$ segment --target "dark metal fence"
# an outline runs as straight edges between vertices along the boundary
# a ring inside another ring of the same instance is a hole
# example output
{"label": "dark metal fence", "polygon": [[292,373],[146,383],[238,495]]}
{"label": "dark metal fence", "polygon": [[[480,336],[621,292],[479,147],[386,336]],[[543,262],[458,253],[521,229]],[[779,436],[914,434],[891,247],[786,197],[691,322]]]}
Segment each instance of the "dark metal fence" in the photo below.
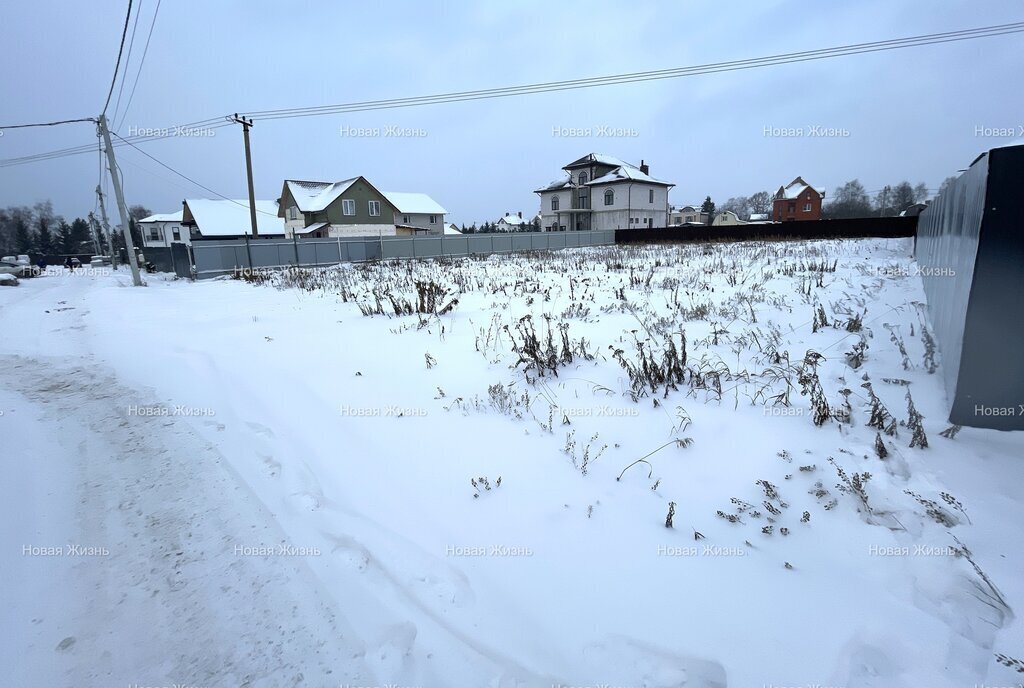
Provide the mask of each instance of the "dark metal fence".
{"label": "dark metal fence", "polygon": [[712,226],[672,226],[664,228],[652,228],[615,230],[615,243],[642,243],[664,241],[678,242],[695,241],[701,242],[721,240],[728,241],[787,239],[877,238],[913,237],[918,223],[918,217],[873,217],[866,218],[838,219],[773,223]]}
{"label": "dark metal fence", "polygon": [[969,169],[943,190],[920,217],[916,250],[932,321],[941,354],[952,424],[1008,430],[1024,428],[1024,356],[1020,353],[1024,335],[1024,189],[1024,145],[994,149],[976,159]]}
{"label": "dark metal fence", "polygon": [[519,251],[552,250],[574,247],[609,245],[615,243],[615,232],[611,230],[579,232],[522,232],[413,237],[391,237],[347,239],[237,240],[211,240],[195,241],[192,246],[196,275],[200,279],[229,274],[248,269],[278,269],[288,267],[308,267],[334,265],[343,262],[359,262],[382,259],[426,258],[448,256],[486,255]]}

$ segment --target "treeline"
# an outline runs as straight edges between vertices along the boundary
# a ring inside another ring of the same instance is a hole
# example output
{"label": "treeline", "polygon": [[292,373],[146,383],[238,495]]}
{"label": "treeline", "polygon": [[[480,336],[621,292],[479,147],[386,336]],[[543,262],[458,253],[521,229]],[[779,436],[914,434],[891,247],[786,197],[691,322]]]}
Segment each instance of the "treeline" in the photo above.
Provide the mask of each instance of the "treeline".
{"label": "treeline", "polygon": [[541,231],[541,222],[539,218],[535,218],[531,221],[527,221],[515,228],[506,229],[500,226],[496,223],[486,222],[479,226],[475,223],[470,225],[462,224],[460,230],[464,234],[487,233],[535,232]]}
{"label": "treeline", "polygon": [[[924,182],[913,185],[907,181],[887,186],[871,195],[859,180],[852,179],[826,195],[823,206],[823,217],[841,219],[863,217],[896,216],[917,203],[922,203],[931,196],[930,191]],[[750,196],[732,197],[717,207],[708,197],[701,208],[712,216],[724,211],[733,211],[740,219],[748,220],[751,214],[772,214],[774,196],[766,191],[760,191]],[[944,181],[940,190],[946,186],[954,177]]]}
{"label": "treeline", "polygon": [[[86,218],[76,217],[70,221],[54,212],[52,202],[48,200],[31,206],[11,206],[0,209],[0,255],[26,254],[35,256],[44,255],[76,255],[96,253],[96,241],[99,241],[99,254],[110,252],[105,237],[92,213],[88,213]],[[143,206],[133,206],[129,209],[132,237],[136,246],[142,246],[141,237],[135,222],[152,213]],[[115,249],[119,250],[125,248],[120,223],[113,228]]]}

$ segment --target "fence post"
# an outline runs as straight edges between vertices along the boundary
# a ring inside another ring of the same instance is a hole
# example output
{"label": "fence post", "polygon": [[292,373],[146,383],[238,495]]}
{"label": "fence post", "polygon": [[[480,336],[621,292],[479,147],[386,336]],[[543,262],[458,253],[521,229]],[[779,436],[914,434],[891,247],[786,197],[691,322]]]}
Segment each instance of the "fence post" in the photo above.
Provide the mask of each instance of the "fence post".
{"label": "fence post", "polygon": [[299,259],[297,245],[297,235],[293,231],[293,242],[295,258],[295,265],[297,269],[299,266]]}
{"label": "fence post", "polygon": [[247,233],[244,235],[248,262],[248,266],[251,274],[253,269],[253,265],[250,245],[249,238],[249,234]]}

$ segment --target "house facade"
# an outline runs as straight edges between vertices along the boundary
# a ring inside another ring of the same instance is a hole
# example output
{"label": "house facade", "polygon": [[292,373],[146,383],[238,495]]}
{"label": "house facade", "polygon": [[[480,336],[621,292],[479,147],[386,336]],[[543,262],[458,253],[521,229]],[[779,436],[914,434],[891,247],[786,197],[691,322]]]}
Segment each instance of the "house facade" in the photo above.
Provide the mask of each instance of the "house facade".
{"label": "house facade", "polygon": [[679,207],[670,207],[670,216],[669,223],[674,226],[689,225],[700,225],[707,224],[708,217],[708,213],[701,211],[701,203],[694,205],[686,205]]}
{"label": "house facade", "polygon": [[401,192],[383,192],[387,199],[397,209],[394,214],[394,221],[397,235],[443,235],[445,226],[445,216],[448,211],[428,195],[423,193]]}
{"label": "house facade", "polygon": [[824,191],[813,188],[799,176],[787,185],[780,187],[773,198],[773,204],[772,219],[777,222],[788,221],[821,220],[822,204],[824,196]]}
{"label": "house facade", "polygon": [[748,222],[741,220],[735,212],[730,210],[726,210],[716,214],[712,222],[712,226],[732,226],[744,224]]}
{"label": "house facade", "polygon": [[395,222],[396,213],[400,211],[390,200],[363,177],[361,176],[337,182],[285,180],[278,206],[278,215],[283,221],[285,237],[320,238],[371,236],[394,236],[398,234]]}
{"label": "house facade", "polygon": [[[201,199],[187,199],[183,201],[181,226],[187,229],[188,243],[205,239],[237,239],[252,235],[249,200]],[[276,201],[266,200],[255,200],[258,238],[283,238],[284,228],[278,216],[278,206]],[[182,236],[186,236],[186,232],[182,231]]]}
{"label": "house facade", "polygon": [[154,214],[137,221],[137,225],[141,234],[144,247],[170,247],[171,243],[191,243],[188,228],[182,226],[182,210],[174,213]]}
{"label": "house facade", "polygon": [[546,231],[575,231],[666,227],[669,222],[668,191],[674,184],[651,177],[648,166],[642,161],[638,167],[608,155],[591,153],[562,167],[567,176],[535,191],[541,198],[541,230]]}

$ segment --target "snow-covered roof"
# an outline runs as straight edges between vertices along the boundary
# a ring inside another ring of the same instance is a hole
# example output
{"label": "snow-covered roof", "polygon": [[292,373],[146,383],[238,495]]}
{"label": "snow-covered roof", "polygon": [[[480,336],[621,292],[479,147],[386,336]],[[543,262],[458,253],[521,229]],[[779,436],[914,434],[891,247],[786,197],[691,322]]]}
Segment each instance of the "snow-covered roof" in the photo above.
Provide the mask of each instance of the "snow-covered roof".
{"label": "snow-covered roof", "polygon": [[300,212],[319,212],[324,210],[347,190],[359,177],[336,182],[327,182],[292,180],[286,180],[285,185],[293,199]]}
{"label": "snow-covered roof", "polygon": [[440,215],[447,214],[449,212],[428,195],[424,193],[408,192],[384,192],[385,197],[397,208],[400,213],[409,214],[429,214]]}
{"label": "snow-covered roof", "polygon": [[673,184],[660,180],[656,179],[627,163],[622,164],[606,174],[587,183],[587,185],[598,185],[626,181],[632,181],[669,186],[673,186]]}
{"label": "snow-covered roof", "polygon": [[139,223],[173,222],[180,223],[182,220],[182,210],[173,213],[153,214],[137,221]]}
{"label": "snow-covered roof", "polygon": [[[186,199],[184,203],[199,232],[205,237],[218,236],[238,236],[252,233],[248,200],[194,199]],[[256,200],[257,229],[261,235],[284,235],[283,221],[278,217],[278,201],[266,200]]]}
{"label": "snow-covered roof", "polygon": [[453,225],[446,225],[444,229],[444,235],[460,235],[463,233]]}
{"label": "snow-covered roof", "polygon": [[805,190],[810,189],[822,196],[824,195],[824,189],[818,189],[809,184],[799,176],[787,185],[781,188],[774,198],[779,199],[784,199],[789,200],[798,198]]}
{"label": "snow-covered roof", "polygon": [[521,217],[515,213],[506,213],[505,216],[499,219],[498,222],[504,222],[505,224],[518,225],[530,222],[530,221]]}
{"label": "snow-covered roof", "polygon": [[553,181],[548,185],[536,190],[535,193],[539,193],[547,191],[551,191],[560,190],[566,188],[571,188],[572,184],[570,175],[566,174],[566,176]]}
{"label": "snow-covered roof", "polygon": [[753,222],[756,221],[760,221],[769,219],[769,214],[765,213],[750,213],[749,220]]}
{"label": "snow-covered roof", "polygon": [[294,229],[294,234],[308,234],[313,232],[324,228],[329,226],[329,223],[325,222],[318,222],[320,223],[315,223],[303,228],[298,228]]}
{"label": "snow-covered roof", "polygon": [[608,165],[616,167],[623,166],[633,166],[626,162],[613,156],[597,153],[591,153],[565,166],[563,169],[567,169],[594,164]]}

